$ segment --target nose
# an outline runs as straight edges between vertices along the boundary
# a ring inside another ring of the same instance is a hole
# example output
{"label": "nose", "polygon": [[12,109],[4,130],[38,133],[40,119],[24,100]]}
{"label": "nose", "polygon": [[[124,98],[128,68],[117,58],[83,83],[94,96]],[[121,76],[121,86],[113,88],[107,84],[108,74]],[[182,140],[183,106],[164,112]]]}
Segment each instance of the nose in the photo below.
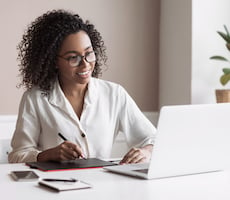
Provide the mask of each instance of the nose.
{"label": "nose", "polygon": [[82,59],[82,64],[85,64],[83,65],[89,64],[86,60],[84,56]]}
{"label": "nose", "polygon": [[88,63],[85,59],[85,57],[82,58],[82,59],[79,67],[84,66],[85,67],[89,65],[91,63]]}

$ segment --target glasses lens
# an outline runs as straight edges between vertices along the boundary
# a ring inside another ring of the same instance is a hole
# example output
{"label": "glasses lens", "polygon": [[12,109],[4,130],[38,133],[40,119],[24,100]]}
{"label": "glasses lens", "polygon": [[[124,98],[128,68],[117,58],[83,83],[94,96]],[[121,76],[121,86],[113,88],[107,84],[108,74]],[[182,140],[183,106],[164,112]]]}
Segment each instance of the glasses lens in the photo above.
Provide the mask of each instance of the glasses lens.
{"label": "glasses lens", "polygon": [[69,65],[73,67],[75,67],[79,65],[81,61],[81,56],[72,56],[69,60]]}
{"label": "glasses lens", "polygon": [[[72,67],[76,67],[80,65],[82,61],[83,58],[84,60],[84,57],[83,57],[79,55],[75,55],[77,56],[73,56],[69,58],[68,57],[69,65]],[[87,54],[85,56],[85,60],[88,62],[94,62],[96,59],[95,53],[93,51],[91,52],[90,52]]]}
{"label": "glasses lens", "polygon": [[96,59],[96,57],[94,52],[91,52],[85,56],[86,61],[89,62],[94,62]]}

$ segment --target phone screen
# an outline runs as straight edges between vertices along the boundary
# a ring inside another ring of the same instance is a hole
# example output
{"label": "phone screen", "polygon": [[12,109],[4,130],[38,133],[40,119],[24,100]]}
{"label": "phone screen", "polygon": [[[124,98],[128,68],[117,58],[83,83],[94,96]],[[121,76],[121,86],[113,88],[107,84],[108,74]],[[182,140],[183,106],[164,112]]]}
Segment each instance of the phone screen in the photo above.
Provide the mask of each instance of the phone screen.
{"label": "phone screen", "polygon": [[40,177],[33,171],[13,171],[12,170],[11,175],[15,181],[31,181],[36,180]]}

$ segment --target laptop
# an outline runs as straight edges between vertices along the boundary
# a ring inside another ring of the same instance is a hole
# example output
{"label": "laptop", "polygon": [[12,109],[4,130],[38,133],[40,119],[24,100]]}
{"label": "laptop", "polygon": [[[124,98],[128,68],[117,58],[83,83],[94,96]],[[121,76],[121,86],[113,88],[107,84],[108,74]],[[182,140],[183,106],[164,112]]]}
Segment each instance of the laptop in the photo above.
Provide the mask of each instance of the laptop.
{"label": "laptop", "polygon": [[130,164],[104,167],[103,169],[111,172],[134,176],[146,179],[153,179],[171,177],[213,172],[223,170],[229,167],[230,159],[230,103],[222,103],[218,104],[188,105],[163,106],[160,111],[155,142],[150,162],[143,164]]}

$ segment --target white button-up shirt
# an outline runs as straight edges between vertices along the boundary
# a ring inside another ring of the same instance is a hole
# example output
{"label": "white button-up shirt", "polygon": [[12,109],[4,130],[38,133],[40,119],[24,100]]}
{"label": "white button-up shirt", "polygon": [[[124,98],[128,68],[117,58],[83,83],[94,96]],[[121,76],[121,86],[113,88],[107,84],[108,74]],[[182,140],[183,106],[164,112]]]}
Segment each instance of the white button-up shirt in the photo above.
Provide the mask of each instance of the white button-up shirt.
{"label": "white button-up shirt", "polygon": [[129,146],[132,147],[134,146],[139,147],[149,144],[153,144],[155,132],[155,128],[150,121],[146,118],[126,91],[120,85],[110,82],[94,78],[89,81],[87,92],[85,96],[83,110],[80,119],[76,115],[70,103],[65,96],[60,86],[58,81],[56,81],[53,88],[48,95],[44,95],[38,88],[34,88],[25,92],[20,103],[18,118],[13,138],[11,144],[13,149],[9,156],[9,162],[22,162],[37,161],[37,155],[42,151],[56,146],[64,141],[57,135],[60,131],[68,140],[78,144],[82,149],[86,157],[95,157],[103,159],[110,157],[113,144],[118,133],[123,132]]}

